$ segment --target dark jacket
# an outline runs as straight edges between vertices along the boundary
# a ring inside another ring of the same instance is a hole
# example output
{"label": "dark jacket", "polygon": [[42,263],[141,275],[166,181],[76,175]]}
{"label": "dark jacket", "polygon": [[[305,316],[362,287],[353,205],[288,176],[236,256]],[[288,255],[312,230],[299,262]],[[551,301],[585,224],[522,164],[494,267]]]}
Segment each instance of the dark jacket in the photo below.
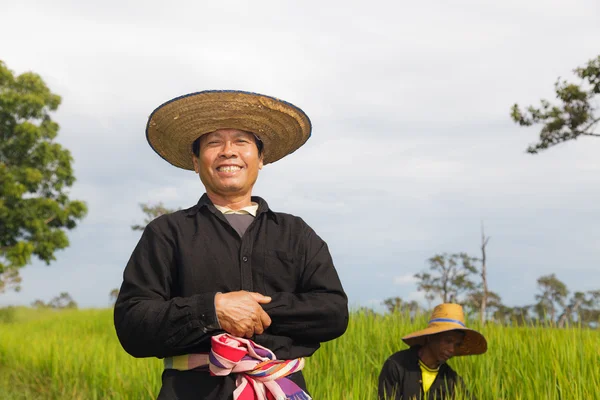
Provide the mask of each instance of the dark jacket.
{"label": "dark jacket", "polygon": [[418,354],[419,346],[415,346],[408,349],[400,351],[394,354],[387,359],[379,375],[378,394],[379,400],[387,400],[391,399],[396,400],[443,400],[453,398],[456,385],[463,385],[462,380],[450,366],[444,363],[440,367],[436,378],[425,397],[422,386],[422,375],[420,367]]}
{"label": "dark jacket", "polygon": [[[348,322],[347,300],[326,243],[299,217],[271,211],[263,199],[256,197],[251,199],[259,204],[256,217],[241,237],[205,194],[194,207],[157,218],[147,226],[125,269],[123,283],[115,306],[114,321],[117,334],[124,349],[135,357],[165,357],[210,351],[210,337],[224,331],[212,329],[216,321],[214,297],[217,292],[254,291],[271,297],[273,301],[262,306],[272,319],[272,324],[264,333],[253,338],[255,342],[272,350],[280,360],[311,356],[323,342],[334,339],[345,332]],[[235,385],[235,376],[211,377],[207,372],[165,370],[159,399],[204,399],[217,400],[230,399]],[[301,372],[289,377],[305,388]]]}

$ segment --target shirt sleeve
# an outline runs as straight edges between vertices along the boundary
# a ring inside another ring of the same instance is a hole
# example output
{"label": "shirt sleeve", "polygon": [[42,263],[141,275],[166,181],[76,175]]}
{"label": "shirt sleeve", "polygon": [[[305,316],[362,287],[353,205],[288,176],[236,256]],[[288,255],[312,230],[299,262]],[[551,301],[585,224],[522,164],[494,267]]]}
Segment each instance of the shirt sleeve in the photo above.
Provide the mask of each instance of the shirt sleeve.
{"label": "shirt sleeve", "polygon": [[280,292],[269,294],[273,301],[262,306],[269,315],[272,321],[269,332],[278,335],[286,336],[299,341],[320,343],[334,339],[342,335],[348,327],[348,302],[327,245],[307,224],[303,233],[305,242],[304,266],[299,287],[296,293]]}
{"label": "shirt sleeve", "polygon": [[404,369],[396,362],[391,357],[384,363],[378,379],[378,400],[402,400],[403,398],[402,391],[404,375]]}
{"label": "shirt sleeve", "polygon": [[176,254],[174,240],[150,223],[145,229],[125,268],[122,285],[114,308],[114,322],[117,335],[123,348],[134,357],[165,357],[183,354],[188,350],[210,339],[210,329],[218,326],[214,305],[215,293],[203,293],[188,297],[172,297],[172,287],[176,269]]}

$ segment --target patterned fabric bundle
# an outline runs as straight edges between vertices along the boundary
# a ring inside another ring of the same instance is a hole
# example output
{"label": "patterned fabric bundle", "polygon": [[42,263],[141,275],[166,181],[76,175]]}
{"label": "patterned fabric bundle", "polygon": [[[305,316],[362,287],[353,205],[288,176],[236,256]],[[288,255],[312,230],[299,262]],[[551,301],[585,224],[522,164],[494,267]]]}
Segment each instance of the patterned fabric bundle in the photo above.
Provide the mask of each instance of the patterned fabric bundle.
{"label": "patterned fabric bundle", "polygon": [[277,360],[275,355],[271,350],[259,345],[248,339],[240,338],[225,333],[211,337],[211,352],[207,354],[195,354],[166,358],[164,361],[166,369],[188,370],[208,366],[212,376],[225,376],[231,373],[236,373],[236,389],[233,394],[235,400],[311,400],[310,396],[286,376],[303,369],[304,365],[304,358],[289,360]]}

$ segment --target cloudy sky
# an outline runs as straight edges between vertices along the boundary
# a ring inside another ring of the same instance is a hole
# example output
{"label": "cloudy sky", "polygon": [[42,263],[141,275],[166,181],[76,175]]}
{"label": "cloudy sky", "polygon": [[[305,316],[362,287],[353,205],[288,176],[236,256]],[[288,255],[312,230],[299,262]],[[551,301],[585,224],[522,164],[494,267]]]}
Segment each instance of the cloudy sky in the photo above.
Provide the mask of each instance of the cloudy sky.
{"label": "cloudy sky", "polygon": [[144,129],[149,112],[164,101],[186,93],[210,89],[242,89],[282,98],[302,108],[313,121],[313,135],[306,145],[291,156],[263,169],[254,193],[265,198],[273,209],[302,216],[328,243],[351,303],[380,309],[381,300],[392,296],[421,300],[412,275],[427,267],[426,259],[437,253],[464,251],[478,257],[482,219],[488,235],[489,285],[510,305],[532,303],[538,276],[554,273],[573,290],[599,289],[600,281],[600,140],[585,138],[534,156],[525,153],[526,146],[536,140],[538,128],[522,129],[510,121],[509,110],[513,103],[528,105],[553,96],[553,85],[558,77],[572,79],[572,70],[600,53],[600,4],[595,0],[510,0],[492,2],[471,0],[415,2],[383,1],[222,1],[218,2],[105,0],[101,2],[0,0],[0,57],[16,74],[31,70],[39,74],[64,101],[54,118],[61,126],[59,141],[72,152],[77,180],[71,191],[72,197],[88,202],[89,214],[70,235],[71,244],[50,267],[37,262],[23,269],[23,291],[0,294],[0,304],[26,304],[67,291],[82,307],[106,307],[111,289],[120,285],[124,267],[140,235],[129,227],[143,219],[138,203],[163,201],[169,207],[193,206],[204,190],[196,174],[172,167],[157,156],[145,142]]}

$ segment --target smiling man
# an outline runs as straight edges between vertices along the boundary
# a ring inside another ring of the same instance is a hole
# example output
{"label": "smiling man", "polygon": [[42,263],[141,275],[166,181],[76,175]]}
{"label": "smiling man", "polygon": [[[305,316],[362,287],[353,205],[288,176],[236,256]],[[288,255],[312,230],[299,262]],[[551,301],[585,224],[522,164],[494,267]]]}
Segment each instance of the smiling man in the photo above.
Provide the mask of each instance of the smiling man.
{"label": "smiling man", "polygon": [[427,328],[410,334],[401,338],[410,348],[398,352],[389,357],[380,372],[379,378],[378,399],[383,400],[432,400],[453,398],[457,385],[461,385],[461,390],[466,397],[472,399],[465,387],[462,380],[446,362],[454,356],[474,355],[485,353],[487,349],[487,342],[483,335],[474,330],[466,328],[462,307],[457,304],[445,303],[435,306]]}
{"label": "smiling man", "polygon": [[323,342],[337,338],[345,332],[348,322],[347,300],[326,243],[298,216],[272,211],[264,199],[252,195],[252,189],[263,166],[276,161],[298,149],[311,135],[311,123],[302,110],[290,104],[268,96],[238,91],[207,91],[179,97],[157,107],[148,120],[146,135],[151,147],[163,158],[174,166],[195,171],[206,189],[196,206],[157,218],[147,226],[126,267],[114,314],[116,332],[124,349],[135,357],[157,357],[165,359],[159,399],[310,399],[302,373],[304,358],[313,354]]}

